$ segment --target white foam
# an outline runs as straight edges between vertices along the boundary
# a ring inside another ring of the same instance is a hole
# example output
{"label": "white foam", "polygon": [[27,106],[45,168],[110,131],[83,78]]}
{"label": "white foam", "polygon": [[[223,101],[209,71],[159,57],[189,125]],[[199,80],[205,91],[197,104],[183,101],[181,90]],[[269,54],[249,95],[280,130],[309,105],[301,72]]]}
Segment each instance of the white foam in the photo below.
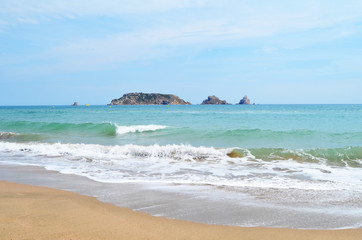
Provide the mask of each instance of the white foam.
{"label": "white foam", "polygon": [[302,163],[291,160],[283,160],[265,161],[256,158],[249,152],[248,156],[240,158],[231,158],[226,155],[234,149],[217,149],[210,147],[195,147],[188,145],[168,145],[162,146],[158,145],[144,146],[137,145],[107,146],[93,144],[31,143],[20,143],[0,142],[0,162],[42,166],[50,170],[54,170],[67,174],[74,174],[84,176],[100,182],[154,182],[192,184],[204,184],[249,187],[272,188],[292,188],[318,190],[338,190],[342,189],[362,192],[362,187],[360,175],[362,169],[358,168],[329,166],[323,163]]}
{"label": "white foam", "polygon": [[140,132],[155,131],[167,128],[167,126],[159,125],[138,125],[126,126],[122,126],[116,125],[116,133],[119,135],[123,135],[121,134]]}

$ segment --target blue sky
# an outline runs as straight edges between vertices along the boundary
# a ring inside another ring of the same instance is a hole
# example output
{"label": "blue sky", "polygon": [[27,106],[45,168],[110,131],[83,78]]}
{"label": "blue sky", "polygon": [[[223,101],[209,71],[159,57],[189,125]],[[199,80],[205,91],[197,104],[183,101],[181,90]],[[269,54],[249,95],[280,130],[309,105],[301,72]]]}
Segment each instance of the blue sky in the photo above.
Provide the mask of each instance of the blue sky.
{"label": "blue sky", "polygon": [[0,0],[0,105],[41,105],[70,104],[77,100],[80,104],[106,104],[128,92],[150,92],[171,93],[195,104],[201,103],[208,95],[215,95],[232,103],[236,103],[246,94],[255,103],[362,103],[362,1],[324,1],[222,0],[106,0],[100,1],[88,0],[44,1],[18,0],[14,1]]}

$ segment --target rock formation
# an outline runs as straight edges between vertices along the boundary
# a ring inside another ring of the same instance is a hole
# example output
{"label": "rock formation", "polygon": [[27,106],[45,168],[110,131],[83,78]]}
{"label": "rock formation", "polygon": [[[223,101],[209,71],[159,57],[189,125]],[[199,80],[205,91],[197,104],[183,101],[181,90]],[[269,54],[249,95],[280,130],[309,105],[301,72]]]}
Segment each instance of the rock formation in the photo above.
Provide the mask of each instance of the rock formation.
{"label": "rock formation", "polygon": [[250,100],[248,98],[246,94],[243,98],[243,99],[240,100],[239,104],[250,104]]}
{"label": "rock formation", "polygon": [[230,104],[228,103],[224,100],[221,100],[217,97],[213,95],[214,96],[208,96],[208,98],[201,103],[201,105],[214,104],[218,105],[219,104],[225,105],[226,104]]}
{"label": "rock formation", "polygon": [[79,105],[78,102],[75,102],[71,105],[74,106],[78,106]]}
{"label": "rock formation", "polygon": [[109,105],[190,105],[191,103],[185,101],[177,96],[169,94],[151,93],[126,93],[128,94],[124,94],[121,98],[117,99],[113,99]]}

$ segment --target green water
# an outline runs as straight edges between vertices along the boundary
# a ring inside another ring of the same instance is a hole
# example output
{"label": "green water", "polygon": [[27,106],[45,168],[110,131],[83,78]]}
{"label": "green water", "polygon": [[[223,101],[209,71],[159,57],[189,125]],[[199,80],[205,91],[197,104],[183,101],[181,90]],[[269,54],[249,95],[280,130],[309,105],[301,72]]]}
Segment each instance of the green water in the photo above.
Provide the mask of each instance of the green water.
{"label": "green water", "polygon": [[[189,144],[193,146],[258,148],[326,148],[360,147],[362,141],[362,105],[269,105],[243,106],[236,105],[228,106],[206,106],[196,105],[192,106],[114,106],[110,107],[106,106],[74,107],[67,106],[21,107],[0,107],[0,131],[19,133],[22,137],[17,137],[15,141],[28,140],[51,142],[90,143],[109,145],[120,145],[129,143],[145,145],[158,144]],[[151,130],[137,131],[138,125],[153,125],[164,126],[167,128]],[[136,131],[132,133],[132,129],[122,131],[124,127],[132,127],[133,125]]]}

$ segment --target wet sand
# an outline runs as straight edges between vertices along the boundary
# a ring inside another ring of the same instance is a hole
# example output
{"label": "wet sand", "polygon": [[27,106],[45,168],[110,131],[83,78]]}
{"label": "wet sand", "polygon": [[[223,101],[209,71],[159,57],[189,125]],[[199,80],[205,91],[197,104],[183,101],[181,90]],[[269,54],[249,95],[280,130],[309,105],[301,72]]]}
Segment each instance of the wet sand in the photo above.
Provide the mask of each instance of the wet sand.
{"label": "wet sand", "polygon": [[[315,195],[308,192],[301,192],[291,189],[280,191],[272,190],[266,193],[259,189],[240,189],[236,192],[232,190],[215,188],[210,186],[193,186],[135,183],[101,183],[83,177],[70,174],[61,174],[57,172],[46,170],[40,167],[0,165],[0,180],[69,191],[96,198],[100,201],[142,212],[155,216],[208,224],[248,227],[259,227],[305,229],[334,229],[361,228],[361,204],[358,196],[350,196],[349,199],[354,199],[354,202],[336,202],[333,198],[333,192],[323,195]],[[307,195],[311,199],[306,199]]]}
{"label": "wet sand", "polygon": [[48,188],[25,185],[0,181],[0,217],[2,221],[0,228],[0,239],[103,239],[155,239],[159,240],[166,239],[284,239],[316,239],[320,240],[335,239],[362,239],[362,229],[330,230],[307,230],[264,228],[244,228],[202,224],[151,216],[147,214],[101,202],[94,198],[70,192]]}

